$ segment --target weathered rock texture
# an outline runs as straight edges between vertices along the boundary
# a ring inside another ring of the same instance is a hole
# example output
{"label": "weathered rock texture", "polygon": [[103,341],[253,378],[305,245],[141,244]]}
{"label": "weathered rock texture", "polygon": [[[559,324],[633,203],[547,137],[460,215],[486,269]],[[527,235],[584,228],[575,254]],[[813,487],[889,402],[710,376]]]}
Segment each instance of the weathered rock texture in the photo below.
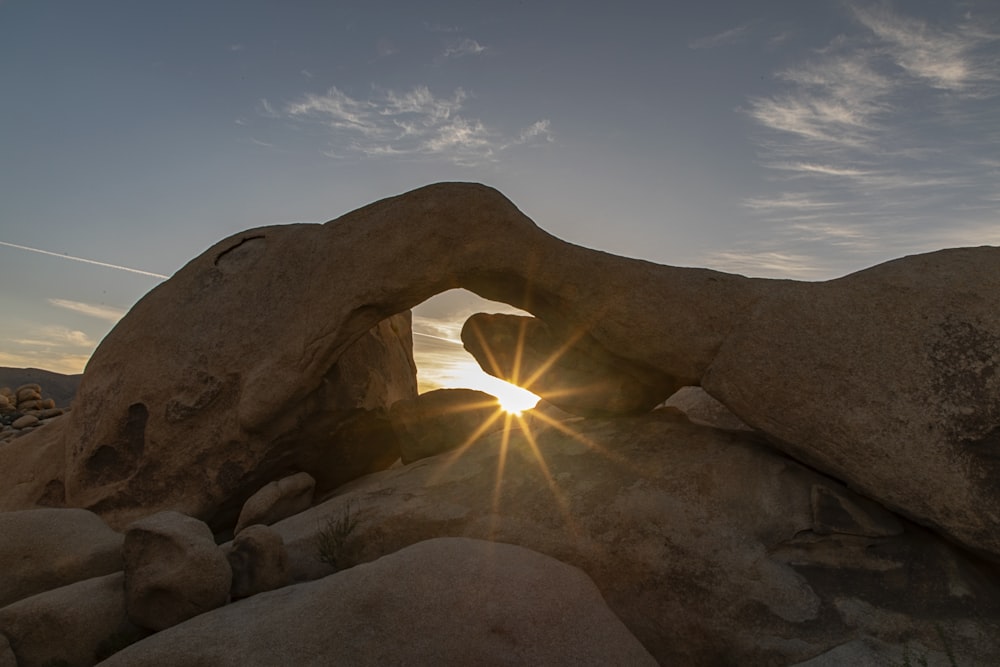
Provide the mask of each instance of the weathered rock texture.
{"label": "weathered rock texture", "polygon": [[483,392],[469,389],[441,389],[424,393],[413,399],[399,401],[392,406],[389,412],[390,422],[398,440],[402,462],[407,463],[455,449],[467,447],[485,434],[501,429],[509,418],[505,419],[504,412],[496,398]]}
{"label": "weathered rock texture", "polygon": [[135,522],[127,530],[123,547],[125,603],[129,619],[138,626],[154,630],[162,630],[225,604],[229,595],[233,575],[226,556],[217,546],[207,525],[196,519],[171,511],[155,514]]}
{"label": "weathered rock texture", "polygon": [[208,664],[221,666],[268,665],[564,665],[568,666],[655,665],[655,661],[608,609],[592,581],[577,569],[517,546],[462,539],[437,539],[423,542],[369,564],[317,581],[254,596],[156,635],[113,656],[105,666]]}
{"label": "weathered rock texture", "polygon": [[121,550],[124,536],[112,530],[100,517],[86,510],[74,509],[37,509],[0,513],[0,607],[20,599],[86,579],[116,572],[122,568]]}
{"label": "weathered rock texture", "polygon": [[[385,409],[396,400],[416,394],[408,315],[399,315],[352,337],[335,359],[321,353],[324,314],[321,305],[297,298],[310,290],[284,290],[288,283],[278,277],[299,260],[257,253],[266,243],[262,238],[199,258],[144,298],[105,339],[91,359],[79,392],[68,438],[67,502],[92,508],[117,525],[159,509],[171,509],[209,520],[215,527],[231,526],[244,500],[264,483],[299,470],[312,471],[323,489],[391,464],[398,455],[390,438],[365,438],[367,432],[350,430],[370,412]],[[316,321],[297,330],[282,312],[292,307],[313,313]],[[252,424],[241,417],[241,400],[268,412]],[[265,274],[272,288],[248,286],[248,277]],[[316,281],[302,276],[305,285]]]}
{"label": "weathered rock texture", "polygon": [[823,284],[793,283],[757,302],[746,320],[734,326],[702,381],[703,387],[736,414],[795,457],[849,482],[852,487],[1000,562],[1000,248],[984,247],[948,250],[900,259]]}
{"label": "weathered rock texture", "polygon": [[941,651],[940,626],[964,665],[988,665],[1000,651],[1000,594],[996,574],[936,537],[778,452],[752,433],[714,429],[692,424],[675,410],[658,410],[647,416],[612,420],[577,420],[532,433],[491,434],[459,456],[443,456],[368,476],[342,487],[334,499],[270,527],[284,536],[294,577],[307,580],[329,572],[316,558],[316,527],[350,507],[357,524],[347,545],[362,563],[433,536],[454,535],[518,544],[580,568],[594,580],[609,606],[662,665],[784,665],[809,659],[853,639],[867,636],[899,647],[912,640]]}

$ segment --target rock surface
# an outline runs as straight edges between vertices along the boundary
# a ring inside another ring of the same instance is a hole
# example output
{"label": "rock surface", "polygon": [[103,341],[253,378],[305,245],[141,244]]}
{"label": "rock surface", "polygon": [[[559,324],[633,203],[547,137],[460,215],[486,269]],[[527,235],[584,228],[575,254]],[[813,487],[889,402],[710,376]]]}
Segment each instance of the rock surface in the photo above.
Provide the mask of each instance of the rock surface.
{"label": "rock surface", "polygon": [[706,393],[701,387],[682,387],[664,402],[664,406],[678,409],[686,415],[692,422],[718,428],[736,430],[753,430],[731,412],[721,403]]}
{"label": "rock surface", "polygon": [[122,553],[125,575],[124,582],[125,602],[129,620],[137,626],[156,631],[165,629],[225,604],[229,595],[232,578],[231,568],[225,555],[216,545],[212,533],[202,521],[174,512],[161,512],[135,522],[126,531]]}
{"label": "rock surface", "polygon": [[399,443],[402,462],[407,463],[456,449],[468,447],[485,434],[501,429],[505,422],[505,414],[496,398],[483,392],[470,389],[442,389],[426,392],[415,398],[396,402],[391,408],[389,414],[391,425]]}
{"label": "rock surface", "polygon": [[100,517],[86,510],[74,509],[37,509],[0,513],[0,607],[20,599],[86,579],[116,572],[122,568],[121,550],[124,536],[112,530]]}
{"label": "rock surface", "polygon": [[320,580],[254,596],[156,635],[106,660],[106,667],[179,664],[250,665],[343,665],[564,665],[569,666],[656,665],[655,661],[607,608],[592,581],[575,568],[517,546],[462,539],[435,539],[418,544],[368,564]]}
{"label": "rock surface", "polygon": [[771,440],[800,460],[850,482],[853,488],[993,559],[1000,562],[1000,248],[985,247],[947,250],[895,260],[827,283],[792,283],[759,301],[745,321],[734,327],[703,379],[703,387],[748,424],[768,434]]}
{"label": "rock surface", "polygon": [[312,505],[316,481],[309,473],[299,473],[267,484],[249,498],[241,510],[234,532],[238,534],[247,526],[258,524],[269,525],[279,520],[303,511]]}
{"label": "rock surface", "polygon": [[0,633],[8,637],[19,667],[43,667],[47,665],[70,665],[82,667],[96,664],[103,650],[119,636],[140,633],[127,620],[122,592],[123,575],[118,573],[85,580],[30,597],[0,609]]}
{"label": "rock surface", "polygon": [[[115,526],[164,508],[205,519],[218,529],[232,526],[244,501],[265,483],[297,471],[313,472],[322,490],[389,465],[399,454],[377,439],[358,442],[342,426],[357,420],[360,412],[384,409],[398,399],[416,395],[408,314],[399,315],[358,334],[343,349],[340,357],[313,363],[323,340],[308,342],[322,321],[293,332],[273,309],[288,301],[319,316],[317,304],[303,304],[283,293],[247,292],[246,271],[270,273],[269,284],[286,284],[274,279],[293,258],[272,257],[272,270],[252,262],[251,244],[213,258],[200,258],[146,296],[104,340],[92,358],[80,387],[67,441],[69,460],[66,481],[67,503],[93,508]],[[239,419],[239,401],[268,406],[268,418],[251,425]],[[284,353],[282,345],[294,341],[305,349],[295,360]],[[281,383],[291,374],[295,376],[295,389]]]}
{"label": "rock surface", "polygon": [[657,410],[649,416],[610,420],[576,420],[531,433],[491,434],[460,455],[427,459],[351,482],[325,503],[271,527],[283,536],[296,579],[323,577],[328,571],[316,560],[316,527],[350,507],[356,522],[348,545],[359,562],[369,561],[430,537],[453,535],[517,544],[579,567],[593,579],[610,607],[661,664],[694,665],[741,664],[782,665],[809,659],[854,638],[868,637],[896,645],[918,639],[926,646],[939,645],[938,625],[961,653],[960,664],[987,665],[1000,650],[1000,591],[996,574],[925,531],[774,450],[755,434],[696,426],[674,410]]}

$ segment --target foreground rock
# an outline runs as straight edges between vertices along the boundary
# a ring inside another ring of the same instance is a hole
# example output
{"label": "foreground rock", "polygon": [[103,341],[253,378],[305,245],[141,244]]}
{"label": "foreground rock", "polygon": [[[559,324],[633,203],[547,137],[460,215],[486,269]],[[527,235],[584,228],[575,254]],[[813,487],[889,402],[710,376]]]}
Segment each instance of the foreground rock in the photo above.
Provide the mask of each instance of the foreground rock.
{"label": "foreground rock", "polygon": [[122,592],[124,575],[118,573],[85,580],[30,597],[0,609],[0,633],[8,638],[19,667],[38,667],[57,665],[83,666],[96,664],[127,638],[137,638],[144,633],[128,622]]}
{"label": "foreground rock", "polygon": [[104,663],[107,667],[197,664],[226,665],[390,665],[401,664],[428,665],[653,665],[657,664],[608,609],[592,581],[575,568],[517,546],[461,539],[436,539],[417,544],[392,555],[321,580],[254,596],[156,635],[121,652]]}
{"label": "foreground rock", "polygon": [[133,523],[126,533],[122,552],[124,564],[124,595],[129,620],[137,626],[155,631],[167,628],[225,604],[228,598],[232,581],[232,572],[226,556],[216,545],[211,532],[202,521],[173,512],[161,512]]}
{"label": "foreground rock", "polygon": [[648,416],[628,419],[568,421],[530,435],[493,433],[458,456],[447,454],[357,480],[322,505],[271,526],[284,537],[294,577],[312,579],[330,572],[317,558],[316,528],[349,512],[356,524],[343,549],[358,562],[366,562],[428,538],[445,535],[470,537],[520,545],[583,569],[595,582],[609,606],[662,665],[785,665],[807,660],[855,639],[867,637],[893,646],[897,663],[907,642],[942,651],[939,626],[963,665],[991,665],[1000,648],[1000,591],[995,574],[947,544],[826,477],[787,458],[750,433],[697,427],[673,410],[659,410]]}
{"label": "foreground rock", "polygon": [[81,509],[37,509],[11,512],[0,512],[0,607],[35,594],[54,589],[86,579],[116,572],[122,568],[121,549],[125,536],[114,531],[97,515]]}

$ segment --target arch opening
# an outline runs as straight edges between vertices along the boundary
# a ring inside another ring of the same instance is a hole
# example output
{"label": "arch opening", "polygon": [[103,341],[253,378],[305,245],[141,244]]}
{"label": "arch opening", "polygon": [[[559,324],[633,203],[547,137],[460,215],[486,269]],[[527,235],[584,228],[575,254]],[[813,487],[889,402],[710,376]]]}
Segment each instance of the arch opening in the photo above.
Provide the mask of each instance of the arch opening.
{"label": "arch opening", "polygon": [[465,320],[475,312],[506,313],[524,315],[531,314],[504,303],[484,299],[464,289],[452,289],[434,296],[413,308],[413,352],[417,370],[418,391],[422,393],[443,388],[467,388],[479,390],[496,397],[506,412],[517,414],[536,406],[540,398],[526,389],[488,374],[464,347],[460,338],[460,333]]}

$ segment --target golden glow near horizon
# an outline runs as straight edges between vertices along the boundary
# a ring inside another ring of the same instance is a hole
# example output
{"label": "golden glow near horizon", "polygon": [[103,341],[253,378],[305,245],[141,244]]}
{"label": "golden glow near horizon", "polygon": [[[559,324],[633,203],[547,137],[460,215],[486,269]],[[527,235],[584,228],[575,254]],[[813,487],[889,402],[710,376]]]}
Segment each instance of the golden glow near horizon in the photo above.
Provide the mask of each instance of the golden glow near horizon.
{"label": "golden glow near horizon", "polygon": [[502,407],[506,412],[518,415],[522,412],[533,408],[541,398],[527,390],[490,375],[481,369],[473,358],[463,359],[459,357],[446,368],[442,368],[435,373],[433,380],[420,388],[421,393],[443,387],[453,387],[475,389],[496,397]]}

